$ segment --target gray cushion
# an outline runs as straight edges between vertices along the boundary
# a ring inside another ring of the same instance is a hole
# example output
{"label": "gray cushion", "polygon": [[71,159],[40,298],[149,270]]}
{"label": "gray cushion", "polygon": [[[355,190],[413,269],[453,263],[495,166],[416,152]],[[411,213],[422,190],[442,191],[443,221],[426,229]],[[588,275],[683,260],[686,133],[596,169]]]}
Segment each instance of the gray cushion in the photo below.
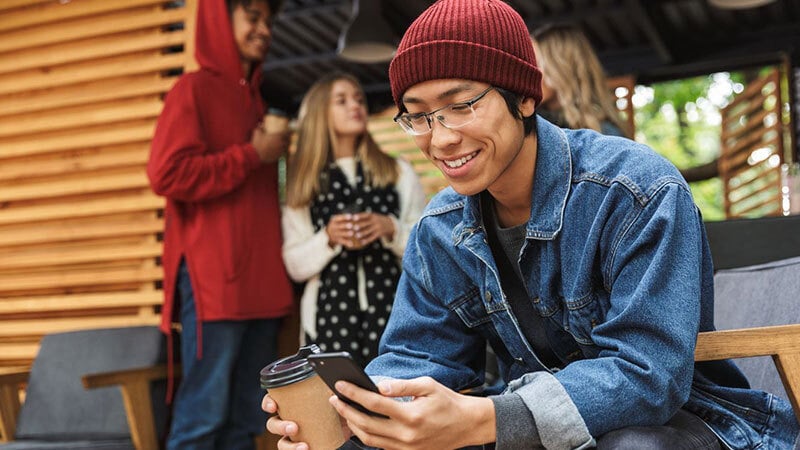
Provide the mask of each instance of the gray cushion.
{"label": "gray cushion", "polygon": [[81,441],[58,441],[54,442],[48,441],[17,441],[6,444],[0,444],[1,450],[136,450],[129,438],[119,440]]}
{"label": "gray cushion", "polygon": [[[43,337],[40,350],[33,364],[24,402],[20,412],[16,433],[17,445],[23,445],[23,440],[70,440],[74,441],[112,439],[129,440],[130,435],[126,419],[122,397],[118,387],[111,387],[87,390],[82,386],[81,379],[84,374],[121,370],[149,366],[165,361],[165,348],[163,336],[156,326],[136,327],[92,330],[53,334]],[[164,403],[163,390],[159,398],[154,399],[157,406]],[[41,447],[9,447],[0,445],[0,449],[35,448]]]}
{"label": "gray cushion", "polygon": [[[718,329],[729,329],[800,323],[800,303],[797,298],[800,291],[800,257],[796,257],[763,264],[733,269],[721,270],[714,275],[715,295],[715,322]],[[787,397],[771,357],[737,359],[736,363],[743,371],[754,388],[764,390],[785,398]]]}

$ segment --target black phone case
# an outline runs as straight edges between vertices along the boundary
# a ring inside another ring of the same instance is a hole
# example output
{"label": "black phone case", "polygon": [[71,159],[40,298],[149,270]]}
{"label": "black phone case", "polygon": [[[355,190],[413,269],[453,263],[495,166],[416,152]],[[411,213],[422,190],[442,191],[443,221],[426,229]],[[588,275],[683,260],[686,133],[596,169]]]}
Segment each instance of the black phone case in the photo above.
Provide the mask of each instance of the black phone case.
{"label": "black phone case", "polygon": [[386,418],[386,416],[371,411],[362,406],[339,393],[335,388],[336,381],[341,380],[352,383],[362,388],[378,393],[378,389],[369,377],[348,352],[336,352],[334,353],[321,353],[309,355],[307,359],[317,373],[328,386],[341,400],[362,412],[372,416]]}

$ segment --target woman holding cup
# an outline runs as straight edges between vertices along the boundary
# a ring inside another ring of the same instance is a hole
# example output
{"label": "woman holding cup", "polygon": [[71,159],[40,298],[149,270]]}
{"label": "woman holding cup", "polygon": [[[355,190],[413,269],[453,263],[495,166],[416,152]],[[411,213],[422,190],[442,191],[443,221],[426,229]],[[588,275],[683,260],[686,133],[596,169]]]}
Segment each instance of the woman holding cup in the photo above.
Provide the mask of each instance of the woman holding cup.
{"label": "woman holding cup", "polygon": [[421,214],[426,201],[422,187],[411,166],[382,152],[367,130],[367,111],[364,93],[356,78],[348,74],[336,73],[319,80],[309,89],[302,102],[299,115],[297,149],[290,157],[287,178],[287,203],[282,220],[284,237],[283,256],[290,278],[306,283],[301,302],[301,321],[306,341],[316,343],[324,351],[348,351],[364,365],[377,354],[378,342],[389,315],[400,270],[400,262],[411,227]]}

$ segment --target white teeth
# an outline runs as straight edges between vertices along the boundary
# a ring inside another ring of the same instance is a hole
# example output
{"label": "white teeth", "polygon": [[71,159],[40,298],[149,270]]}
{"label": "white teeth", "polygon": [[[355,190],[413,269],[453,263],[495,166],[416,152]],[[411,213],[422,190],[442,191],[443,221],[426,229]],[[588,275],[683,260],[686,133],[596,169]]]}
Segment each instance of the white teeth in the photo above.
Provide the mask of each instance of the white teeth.
{"label": "white teeth", "polygon": [[462,166],[468,161],[472,159],[477,153],[476,151],[475,153],[473,153],[458,159],[449,161],[445,160],[442,161],[449,167],[452,168],[457,168]]}

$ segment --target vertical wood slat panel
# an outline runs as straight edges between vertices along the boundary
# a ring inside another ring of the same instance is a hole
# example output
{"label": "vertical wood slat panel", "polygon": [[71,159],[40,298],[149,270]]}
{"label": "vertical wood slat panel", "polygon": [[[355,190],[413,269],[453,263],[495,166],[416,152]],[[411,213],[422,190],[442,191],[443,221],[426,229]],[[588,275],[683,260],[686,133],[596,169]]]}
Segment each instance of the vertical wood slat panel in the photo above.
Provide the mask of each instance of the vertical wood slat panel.
{"label": "vertical wood slat panel", "polygon": [[720,176],[723,182],[723,196],[724,208],[727,218],[752,217],[781,214],[779,165],[784,161],[784,142],[785,128],[781,116],[782,96],[780,82],[781,73],[779,69],[775,69],[754,81],[728,105],[722,109],[721,151],[718,164]]}
{"label": "vertical wood slat panel", "polygon": [[74,329],[158,323],[161,270],[157,262],[164,200],[153,195],[146,182],[145,167],[154,122],[161,109],[163,95],[172,87],[178,73],[196,66],[193,58],[196,0],[185,0],[183,7],[167,0],[81,0],[65,4],[38,0],[3,0],[0,4],[0,214],[0,336],[0,347],[15,348],[14,358],[0,358],[0,366],[30,364],[43,334]]}
{"label": "vertical wood slat panel", "polygon": [[[636,80],[634,76],[620,76],[607,79],[607,86],[612,92],[613,97],[617,99],[616,106],[624,116],[631,134],[631,136],[635,136],[635,117],[633,103],[632,101],[635,88]],[[624,88],[625,92],[623,96],[619,96],[616,92],[617,88]],[[619,100],[623,100],[621,103]]]}

